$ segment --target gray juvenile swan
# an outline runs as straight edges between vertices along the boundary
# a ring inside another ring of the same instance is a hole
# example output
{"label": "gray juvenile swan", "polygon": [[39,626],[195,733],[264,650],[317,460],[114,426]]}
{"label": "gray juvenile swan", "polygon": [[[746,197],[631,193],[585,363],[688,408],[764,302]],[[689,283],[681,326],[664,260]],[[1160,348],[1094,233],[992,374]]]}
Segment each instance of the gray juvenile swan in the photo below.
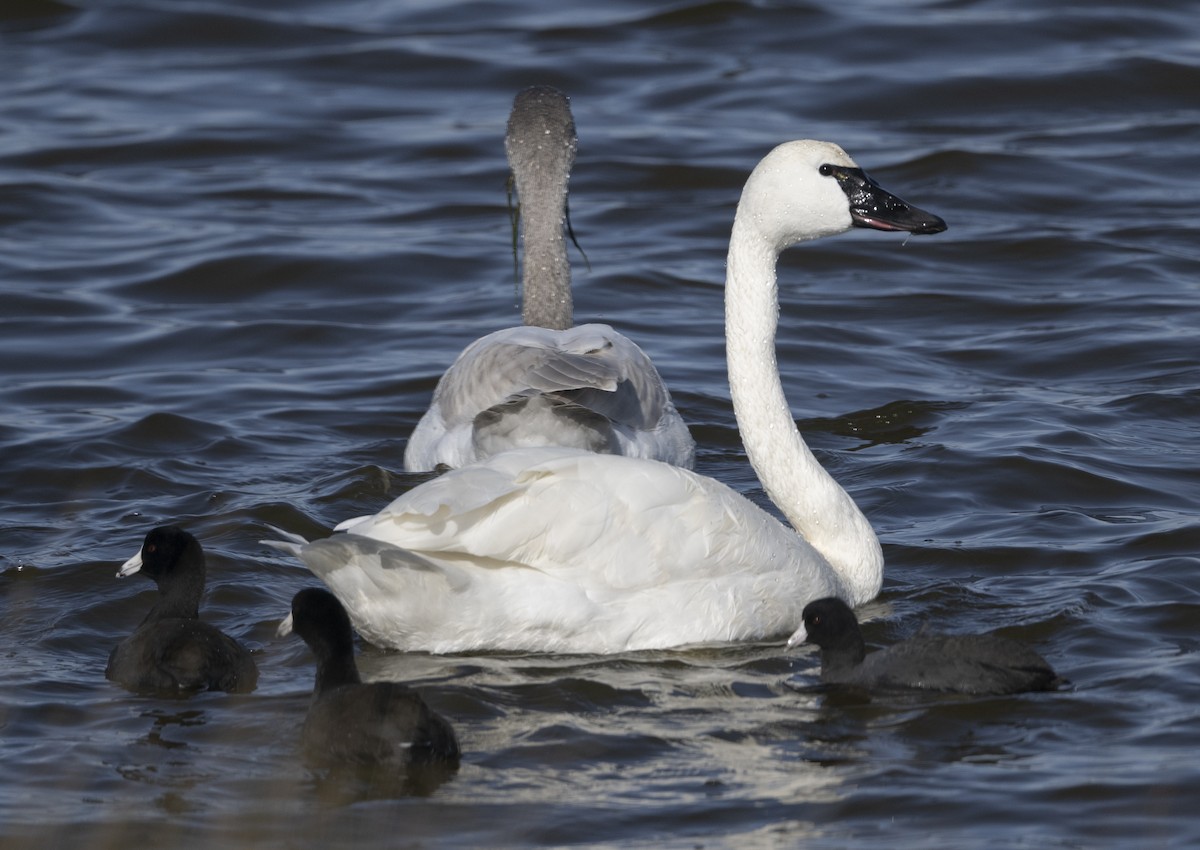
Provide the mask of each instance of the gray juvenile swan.
{"label": "gray juvenile swan", "polygon": [[874,597],[881,587],[883,560],[877,537],[854,501],[819,464],[796,428],[782,388],[774,351],[778,311],[776,265],[779,254],[790,245],[860,227],[929,235],[946,229],[942,219],[908,205],[879,187],[835,144],[798,140],[777,147],[758,164],[745,185],[733,224],[727,261],[726,322],[728,367],[734,410],[748,455],[766,491],[792,526],[782,523],[727,486],[711,478],[661,462],[561,448],[517,449],[447,473],[410,490],[376,515],[345,521],[331,537],[309,543],[295,536],[271,544],[297,555],[341,600],[361,635],[378,646],[448,653],[486,649],[540,652],[602,653],[787,636],[799,625],[804,606],[814,599],[835,595],[856,606]]}
{"label": "gray juvenile swan", "polygon": [[1023,644],[994,635],[920,635],[871,653],[866,653],[859,625],[853,612],[841,599],[827,598],[811,602],[803,611],[803,625],[788,642],[790,647],[805,641],[820,647],[822,681],[870,690],[929,690],[978,695],[999,695],[1056,689],[1064,682],[1041,656]]}
{"label": "gray juvenile swan", "polygon": [[694,442],[654,365],[638,345],[605,324],[573,326],[570,275],[564,232],[568,180],[576,149],[575,127],[566,95],[550,86],[528,87],[516,96],[504,142],[518,193],[523,224],[523,326],[500,330],[479,339],[463,351],[439,381],[430,406],[414,430],[405,452],[406,471],[429,471],[440,465],[457,468],[512,448],[539,446],[568,446],[591,451],[655,459],[690,468],[694,459]]}

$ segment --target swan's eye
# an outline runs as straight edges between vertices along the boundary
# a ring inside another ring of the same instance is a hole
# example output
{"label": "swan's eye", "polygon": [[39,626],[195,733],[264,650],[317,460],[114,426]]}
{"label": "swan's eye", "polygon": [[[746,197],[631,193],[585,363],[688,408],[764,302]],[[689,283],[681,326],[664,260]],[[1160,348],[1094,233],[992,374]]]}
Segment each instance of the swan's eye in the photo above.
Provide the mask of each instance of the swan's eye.
{"label": "swan's eye", "polygon": [[146,546],[146,550],[147,554],[153,554],[157,550],[157,546],[154,544],[150,544]]}
{"label": "swan's eye", "polygon": [[823,176],[830,176],[834,175],[834,167],[828,164],[824,164],[819,167],[819,173]]}

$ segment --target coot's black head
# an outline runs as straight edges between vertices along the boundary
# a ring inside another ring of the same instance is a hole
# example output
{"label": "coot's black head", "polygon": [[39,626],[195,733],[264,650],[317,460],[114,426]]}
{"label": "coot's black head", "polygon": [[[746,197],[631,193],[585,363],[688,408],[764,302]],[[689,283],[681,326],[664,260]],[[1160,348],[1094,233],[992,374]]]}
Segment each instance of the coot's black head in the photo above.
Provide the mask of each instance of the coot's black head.
{"label": "coot's black head", "polygon": [[177,526],[170,525],[156,527],[147,534],[139,552],[123,564],[117,575],[122,578],[139,572],[162,586],[164,580],[175,581],[177,576],[187,575],[191,581],[203,583],[205,570],[203,552],[199,542],[192,534]]}
{"label": "coot's black head", "polygon": [[353,653],[353,633],[350,620],[344,608],[335,596],[325,588],[305,588],[293,597],[291,618],[292,628],[309,646],[320,659]]}
{"label": "coot's black head", "polygon": [[837,647],[848,642],[861,642],[861,634],[856,617],[851,609],[842,599],[832,597],[812,601],[803,610],[802,616],[807,641],[824,649]]}

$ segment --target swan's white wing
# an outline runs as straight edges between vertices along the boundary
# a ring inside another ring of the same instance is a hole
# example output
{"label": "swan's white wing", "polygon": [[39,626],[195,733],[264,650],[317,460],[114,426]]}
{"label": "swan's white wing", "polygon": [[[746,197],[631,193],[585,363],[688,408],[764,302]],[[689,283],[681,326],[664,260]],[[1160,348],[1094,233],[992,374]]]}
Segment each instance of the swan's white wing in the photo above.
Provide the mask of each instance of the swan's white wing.
{"label": "swan's white wing", "polygon": [[298,548],[303,561],[338,595],[366,640],[393,648],[442,652],[487,649],[569,652],[606,652],[785,636],[798,626],[803,605],[815,598],[846,593],[834,570],[802,538],[735,492],[713,480],[663,463],[562,449],[513,451],[449,473],[411,490],[376,515],[357,521],[342,534]]}
{"label": "swan's white wing", "polygon": [[497,331],[468,346],[438,383],[430,408],[416,427],[406,450],[405,465],[409,471],[427,471],[441,464],[455,468],[512,448],[558,444],[593,451],[659,459],[676,465],[691,467],[695,446],[657,370],[639,346],[606,325],[590,324],[559,331],[529,325]]}

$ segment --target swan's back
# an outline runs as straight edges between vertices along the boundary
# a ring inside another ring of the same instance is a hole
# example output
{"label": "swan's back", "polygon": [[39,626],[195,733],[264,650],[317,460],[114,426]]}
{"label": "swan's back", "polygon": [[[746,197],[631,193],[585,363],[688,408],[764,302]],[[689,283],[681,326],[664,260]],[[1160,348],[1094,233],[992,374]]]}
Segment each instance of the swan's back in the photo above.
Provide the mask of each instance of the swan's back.
{"label": "swan's back", "polygon": [[411,437],[404,457],[407,470],[429,470],[440,464],[455,468],[516,448],[562,446],[612,454],[659,459],[677,466],[690,467],[694,459],[694,443],[653,363],[637,345],[607,325],[589,324],[561,331],[525,326],[498,331],[471,344],[447,371],[435,389],[433,401]]}

